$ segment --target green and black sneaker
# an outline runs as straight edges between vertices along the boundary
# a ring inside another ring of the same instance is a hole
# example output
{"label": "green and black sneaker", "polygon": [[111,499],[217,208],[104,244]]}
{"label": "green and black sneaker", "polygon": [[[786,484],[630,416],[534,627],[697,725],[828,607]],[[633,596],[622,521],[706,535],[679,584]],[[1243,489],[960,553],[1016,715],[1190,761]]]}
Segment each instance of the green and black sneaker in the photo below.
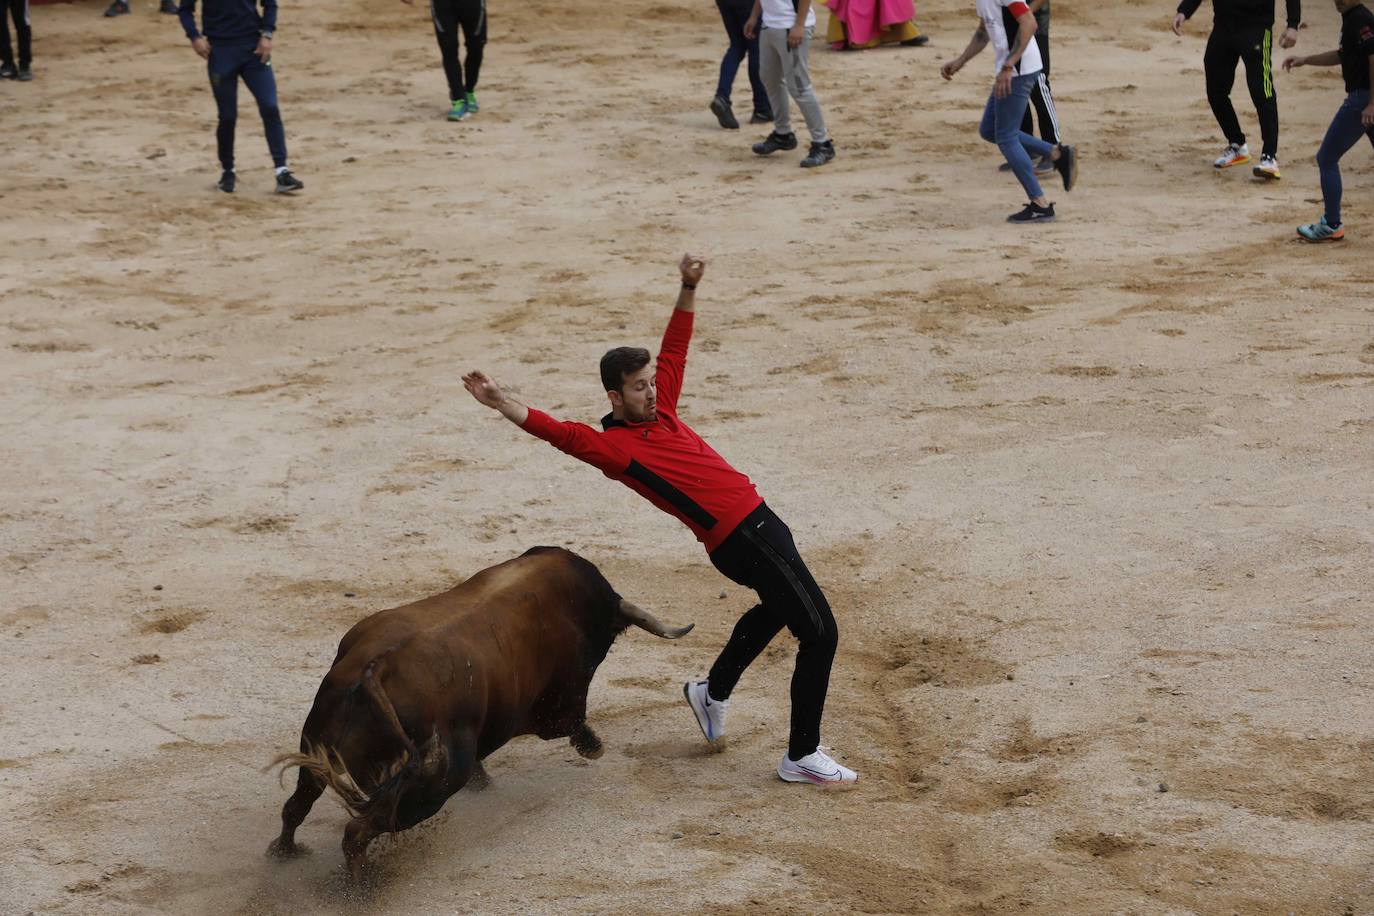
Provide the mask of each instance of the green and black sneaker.
{"label": "green and black sneaker", "polygon": [[467,112],[470,114],[476,114],[480,109],[474,93],[472,92],[467,92],[465,102],[466,100]]}

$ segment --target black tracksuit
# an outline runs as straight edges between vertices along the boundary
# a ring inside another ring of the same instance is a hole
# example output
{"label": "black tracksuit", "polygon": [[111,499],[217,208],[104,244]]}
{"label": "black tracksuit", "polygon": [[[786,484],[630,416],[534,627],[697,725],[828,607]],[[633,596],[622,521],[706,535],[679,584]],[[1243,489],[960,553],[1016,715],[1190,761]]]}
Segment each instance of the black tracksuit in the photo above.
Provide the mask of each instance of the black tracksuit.
{"label": "black tracksuit", "polygon": [[[431,0],[431,12],[437,41],[440,48],[451,100],[456,102],[465,98],[466,93],[475,91],[487,36],[486,0]],[[459,60],[459,28],[467,48],[466,62]]]}
{"label": "black tracksuit", "polygon": [[32,34],[29,19],[29,0],[0,0],[0,51],[3,55],[3,65],[14,68],[16,63],[9,36],[8,17],[12,17],[17,34],[18,50],[18,69],[26,70],[30,69],[32,58]]}
{"label": "black tracksuit", "polygon": [[[1279,130],[1278,111],[1273,82],[1273,32],[1275,0],[1213,0],[1214,25],[1206,47],[1204,63],[1208,101],[1228,143],[1243,144],[1246,140],[1230,98],[1237,62],[1243,60],[1245,64],[1247,84],[1259,118],[1263,144],[1262,155],[1276,156]],[[1297,29],[1301,20],[1300,0],[1285,0],[1288,27]],[[1202,0],[1182,0],[1177,10],[1189,19],[1199,7]]]}

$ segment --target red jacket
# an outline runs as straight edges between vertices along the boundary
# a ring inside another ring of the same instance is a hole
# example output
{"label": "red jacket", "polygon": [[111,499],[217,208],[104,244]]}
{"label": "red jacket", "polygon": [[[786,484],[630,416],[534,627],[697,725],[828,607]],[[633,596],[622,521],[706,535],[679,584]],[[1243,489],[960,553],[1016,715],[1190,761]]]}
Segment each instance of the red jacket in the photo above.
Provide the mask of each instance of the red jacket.
{"label": "red jacket", "polygon": [[664,511],[684,522],[711,553],[762,500],[749,478],[731,466],[675,413],[683,381],[694,313],[675,309],[665,332],[656,362],[656,420],[643,423],[631,423],[608,416],[602,419],[602,433],[584,424],[557,420],[532,407],[522,428],[570,455],[600,469],[609,478],[620,481]]}

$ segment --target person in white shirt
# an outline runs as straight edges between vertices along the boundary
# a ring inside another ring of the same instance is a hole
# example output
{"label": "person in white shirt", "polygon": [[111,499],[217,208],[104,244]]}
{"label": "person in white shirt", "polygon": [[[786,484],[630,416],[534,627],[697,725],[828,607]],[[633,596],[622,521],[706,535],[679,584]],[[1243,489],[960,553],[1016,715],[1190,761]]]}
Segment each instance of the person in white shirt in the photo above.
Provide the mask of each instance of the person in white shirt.
{"label": "person in white shirt", "polygon": [[753,10],[744,28],[745,36],[751,40],[758,34],[760,50],[760,75],[766,89],[774,116],[774,128],[767,138],[752,147],[757,155],[769,155],[777,151],[796,149],[797,141],[791,126],[788,96],[796,101],[811,135],[809,152],[799,165],[804,168],[821,166],[833,160],[835,155],[833,140],[829,137],[818,98],[811,84],[808,63],[808,48],[814,31],[816,19],[811,0],[754,0]]}
{"label": "person in white shirt", "polygon": [[1046,199],[1035,175],[1030,154],[1049,159],[1060,174],[1066,191],[1072,190],[1078,176],[1074,147],[1061,144],[1050,144],[1020,129],[1032,89],[1037,84],[1042,67],[1038,48],[1032,39],[1037,27],[1035,17],[1024,0],[976,0],[979,24],[967,48],[957,58],[942,65],[941,74],[947,81],[991,42],[995,51],[995,82],[986,104],[980,127],[980,136],[987,141],[996,143],[1030,200],[1023,210],[1008,217],[1008,221],[1016,223],[1046,222],[1055,220],[1054,205]]}

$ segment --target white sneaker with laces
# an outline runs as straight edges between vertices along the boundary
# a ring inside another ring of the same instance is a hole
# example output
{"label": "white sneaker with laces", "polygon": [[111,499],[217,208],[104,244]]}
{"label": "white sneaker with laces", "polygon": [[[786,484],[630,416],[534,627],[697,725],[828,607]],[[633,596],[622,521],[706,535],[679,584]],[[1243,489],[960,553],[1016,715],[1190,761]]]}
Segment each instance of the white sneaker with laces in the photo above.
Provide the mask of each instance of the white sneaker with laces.
{"label": "white sneaker with laces", "polygon": [[688,682],[683,684],[683,692],[702,732],[708,742],[714,743],[723,737],[725,732],[725,717],[729,704],[729,700],[714,700],[709,697],[708,682],[703,680],[695,683]]}
{"label": "white sneaker with laces", "polygon": [[1252,169],[1253,174],[1257,177],[1272,181],[1281,179],[1281,173],[1276,158],[1272,156],[1262,155],[1259,164]]}
{"label": "white sneaker with laces", "polygon": [[1248,144],[1229,144],[1222,152],[1214,162],[1214,168],[1223,169],[1249,162]]}
{"label": "white sneaker with laces", "polygon": [[852,784],[857,783],[858,773],[836,762],[819,747],[815,752],[793,762],[786,753],[777,767],[778,776],[784,781],[808,783],[824,786]]}

